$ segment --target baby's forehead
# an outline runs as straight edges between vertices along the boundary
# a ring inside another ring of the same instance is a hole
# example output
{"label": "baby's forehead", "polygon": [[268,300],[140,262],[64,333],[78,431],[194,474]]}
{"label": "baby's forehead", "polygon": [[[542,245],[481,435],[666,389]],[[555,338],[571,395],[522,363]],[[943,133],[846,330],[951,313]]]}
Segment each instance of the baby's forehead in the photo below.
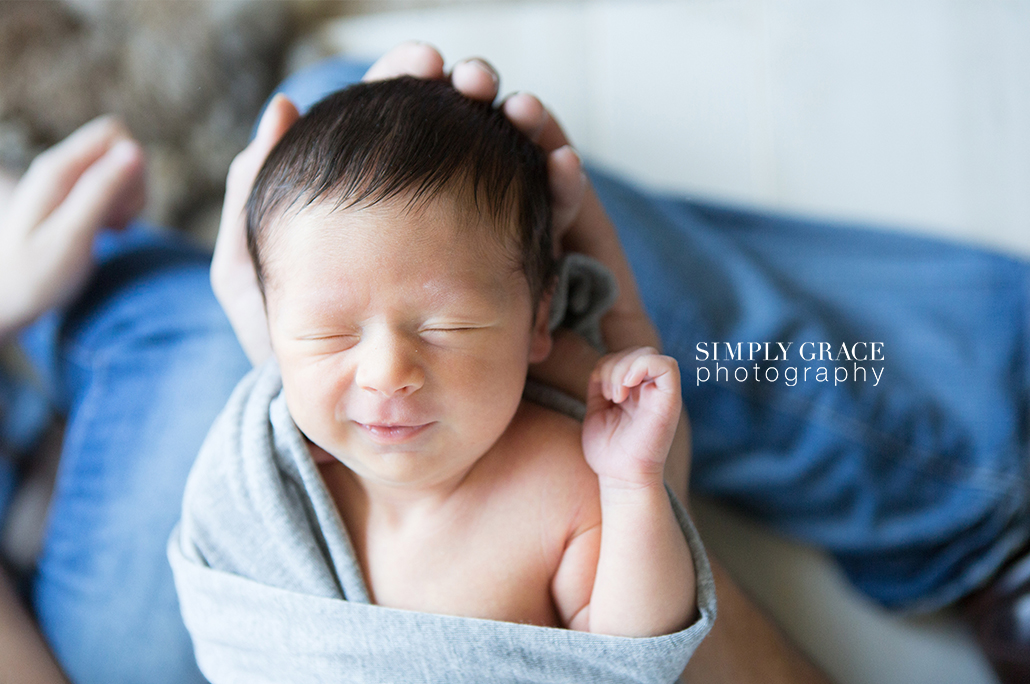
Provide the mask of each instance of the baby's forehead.
{"label": "baby's forehead", "polygon": [[350,204],[334,199],[321,199],[286,211],[270,223],[264,250],[266,279],[273,288],[287,278],[294,283],[306,280],[297,270],[334,260],[360,265],[373,262],[383,269],[416,269],[428,289],[435,283],[476,282],[488,285],[515,275],[523,275],[520,247],[515,226],[499,226],[492,216],[482,214],[464,198],[438,194],[428,198],[395,197],[371,203]]}
{"label": "baby's forehead", "polygon": [[[358,202],[344,198],[322,197],[310,202],[299,202],[272,221],[268,242],[289,243],[291,248],[319,249],[327,244],[346,245],[355,239],[354,231],[347,230],[347,224],[379,224],[384,226],[384,240],[387,224],[391,240],[399,236],[407,238],[408,242],[399,244],[399,248],[414,247],[429,239],[449,239],[480,251],[514,256],[520,250],[519,229],[515,217],[495,216],[477,206],[473,192],[439,191],[422,197],[407,191],[392,197]],[[446,263],[441,263],[440,268],[446,268]]]}

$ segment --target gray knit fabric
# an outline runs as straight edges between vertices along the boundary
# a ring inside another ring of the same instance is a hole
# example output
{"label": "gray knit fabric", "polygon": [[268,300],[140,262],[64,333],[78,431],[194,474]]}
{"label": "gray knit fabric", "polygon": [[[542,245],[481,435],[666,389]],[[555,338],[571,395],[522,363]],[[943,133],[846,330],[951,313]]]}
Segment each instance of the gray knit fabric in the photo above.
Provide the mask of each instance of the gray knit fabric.
{"label": "gray knit fabric", "polygon": [[552,331],[560,327],[567,328],[583,336],[599,351],[605,351],[600,328],[601,319],[618,297],[618,285],[613,275],[605,265],[590,257],[576,253],[568,253],[558,263],[556,282],[552,298],[549,320],[549,327]]}

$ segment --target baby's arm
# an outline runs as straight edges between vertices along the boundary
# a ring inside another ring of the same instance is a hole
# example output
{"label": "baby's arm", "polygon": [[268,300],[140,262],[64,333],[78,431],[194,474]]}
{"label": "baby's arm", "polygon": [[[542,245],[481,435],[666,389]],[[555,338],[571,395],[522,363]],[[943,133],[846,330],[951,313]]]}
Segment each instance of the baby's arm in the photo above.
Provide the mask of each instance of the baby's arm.
{"label": "baby's arm", "polygon": [[591,376],[586,419],[583,428],[583,447],[587,462],[599,478],[602,525],[577,532],[569,542],[552,585],[558,610],[569,628],[622,636],[650,636],[669,633],[685,627],[696,611],[693,560],[664,486],[663,470],[680,413],[680,389],[678,368],[674,359],[659,355],[653,348],[639,348],[602,358]]}

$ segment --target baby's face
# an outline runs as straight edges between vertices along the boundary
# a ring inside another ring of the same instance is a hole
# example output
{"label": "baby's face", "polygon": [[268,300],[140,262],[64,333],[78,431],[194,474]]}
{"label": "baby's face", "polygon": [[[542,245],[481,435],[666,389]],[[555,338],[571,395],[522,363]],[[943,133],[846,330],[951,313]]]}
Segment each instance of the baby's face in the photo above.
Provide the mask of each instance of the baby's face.
{"label": "baby's face", "polygon": [[485,225],[475,225],[483,218],[460,210],[450,196],[442,195],[415,209],[405,209],[403,199],[379,203],[373,207],[332,211],[326,203],[312,205],[280,227],[270,249],[266,295],[272,345],[280,365],[287,404],[296,423],[309,440],[345,464],[369,484],[408,487],[439,486],[461,478],[504,432],[519,404],[529,363],[543,359],[549,350],[544,301],[535,326],[529,283]]}

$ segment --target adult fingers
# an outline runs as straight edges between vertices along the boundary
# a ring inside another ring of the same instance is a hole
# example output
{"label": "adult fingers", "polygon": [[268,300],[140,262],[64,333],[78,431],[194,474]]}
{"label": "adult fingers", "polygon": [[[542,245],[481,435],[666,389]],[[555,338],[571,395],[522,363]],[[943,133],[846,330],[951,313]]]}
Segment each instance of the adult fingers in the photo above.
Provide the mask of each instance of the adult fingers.
{"label": "adult fingers", "polygon": [[536,97],[527,93],[517,93],[506,99],[503,105],[503,110],[510,120],[525,134],[549,153],[570,143],[557,121]]}
{"label": "adult fingers", "polygon": [[113,203],[111,211],[101,222],[102,226],[116,230],[122,230],[136,217],[143,211],[146,201],[146,179],[144,171],[144,164],[139,164],[139,171],[127,179],[122,191],[119,196]]}
{"label": "adult fingers", "polygon": [[581,159],[572,147],[560,126],[536,97],[525,93],[519,93],[508,98],[503,105],[503,111],[516,126],[533,141],[540,145],[547,155],[549,185],[552,197],[552,211],[556,254],[560,253],[561,239],[579,214],[587,184],[587,179],[582,167]]}
{"label": "adult fingers", "polygon": [[246,243],[246,224],[243,212],[256,177],[268,154],[286,131],[299,117],[296,107],[281,93],[271,100],[260,122],[254,140],[234,159],[228,174],[221,221],[211,265],[210,277],[214,294],[223,308],[243,348],[253,363],[259,363],[269,356],[271,352],[262,298]]}
{"label": "adult fingers", "polygon": [[135,178],[139,176],[144,154],[137,143],[127,139],[117,143],[105,154],[83,171],[65,198],[57,207],[21,245],[22,255],[30,264],[21,275],[27,284],[26,306],[21,315],[21,322],[31,320],[44,310],[67,303],[81,287],[92,267],[92,243],[98,229]]}
{"label": "adult fingers", "polygon": [[[441,79],[445,77],[443,56],[435,48],[426,43],[410,41],[401,44],[390,50],[372,65],[362,80],[367,82],[390,79],[406,75],[426,79]],[[478,100],[491,101],[497,96],[499,80],[496,70],[487,62],[480,58],[470,58],[457,63],[452,70],[450,77],[453,87],[466,96]]]}
{"label": "adult fingers", "polygon": [[116,208],[117,203],[133,185],[138,177],[143,163],[143,152],[139,144],[130,139],[122,139],[80,174],[65,198],[39,227],[39,233],[52,233],[58,244],[79,245],[90,245],[94,235],[103,222]]}
{"label": "adult fingers", "polygon": [[211,265],[211,279],[214,292],[232,321],[235,312],[227,309],[241,299],[252,299],[255,291],[260,298],[246,243],[246,224],[243,212],[257,174],[271,150],[285,132],[299,117],[296,107],[283,94],[277,94],[267,106],[253,140],[232,162],[228,174],[220,224]]}
{"label": "adult fingers", "polygon": [[580,211],[588,182],[579,156],[570,145],[565,145],[550,153],[547,158],[548,180],[551,196],[552,210],[553,242],[556,255],[560,255],[562,239],[574,222]]}
{"label": "adult fingers", "polygon": [[268,154],[285,133],[299,118],[299,112],[290,100],[283,94],[279,93],[272,99],[262,117],[253,141],[246,148],[263,163]]}
{"label": "adult fingers", "polygon": [[444,75],[443,67],[444,61],[438,50],[427,43],[412,41],[408,41],[393,48],[377,60],[361,79],[366,82],[391,79],[406,75],[426,79],[442,79]]}
{"label": "adult fingers", "polygon": [[83,125],[68,137],[35,158],[12,196],[9,215],[9,227],[27,232],[31,231],[61,203],[86,169],[109,151],[120,140],[128,139],[128,133],[123,124],[112,116],[101,116]]}
{"label": "adult fingers", "polygon": [[145,150],[141,148],[139,162],[131,167],[130,173],[122,181],[122,188],[118,195],[113,201],[110,211],[101,222],[102,227],[120,230],[126,227],[131,220],[138,216],[145,206],[147,193],[146,163]]}
{"label": "adult fingers", "polygon": [[249,145],[233,160],[228,173],[220,227],[216,245],[216,255],[221,245],[223,251],[227,243],[234,245],[242,240],[245,245],[243,211],[255,179],[268,154],[285,132],[299,117],[296,107],[283,94],[277,94],[267,107],[259,124],[256,135]]}
{"label": "adult fingers", "polygon": [[454,88],[470,99],[492,102],[497,95],[499,87],[499,76],[496,70],[485,60],[481,58],[470,58],[457,63],[453,68],[451,74],[451,82]]}

